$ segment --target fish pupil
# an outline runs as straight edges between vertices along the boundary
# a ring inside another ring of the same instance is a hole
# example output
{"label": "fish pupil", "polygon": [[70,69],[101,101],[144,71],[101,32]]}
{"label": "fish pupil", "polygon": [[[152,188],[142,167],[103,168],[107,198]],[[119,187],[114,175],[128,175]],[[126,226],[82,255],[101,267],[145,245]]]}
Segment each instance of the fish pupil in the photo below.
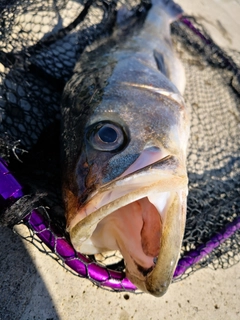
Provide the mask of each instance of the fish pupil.
{"label": "fish pupil", "polygon": [[105,143],[112,143],[116,141],[117,139],[118,134],[117,134],[116,130],[115,130],[111,127],[107,126],[103,126],[99,131],[98,134],[99,138]]}

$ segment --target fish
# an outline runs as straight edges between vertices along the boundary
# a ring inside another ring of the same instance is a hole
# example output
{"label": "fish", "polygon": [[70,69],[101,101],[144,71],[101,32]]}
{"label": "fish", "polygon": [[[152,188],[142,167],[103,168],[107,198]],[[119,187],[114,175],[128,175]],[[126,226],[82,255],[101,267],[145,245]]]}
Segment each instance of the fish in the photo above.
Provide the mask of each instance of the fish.
{"label": "fish", "polygon": [[[76,65],[72,76],[64,88],[61,107],[62,121],[63,196],[66,215],[66,228],[73,246],[79,252],[90,255],[108,251],[120,250],[124,260],[126,275],[137,288],[159,298],[166,292],[172,280],[173,274],[180,255],[185,226],[188,189],[188,180],[186,164],[188,139],[190,130],[189,106],[184,102],[185,75],[183,66],[173,49],[170,28],[170,24],[181,16],[183,11],[179,5],[169,0],[152,0],[151,8],[140,22],[136,21],[130,27],[126,23],[121,29],[121,22],[109,38],[83,53]],[[124,21],[132,19],[128,17]]]}

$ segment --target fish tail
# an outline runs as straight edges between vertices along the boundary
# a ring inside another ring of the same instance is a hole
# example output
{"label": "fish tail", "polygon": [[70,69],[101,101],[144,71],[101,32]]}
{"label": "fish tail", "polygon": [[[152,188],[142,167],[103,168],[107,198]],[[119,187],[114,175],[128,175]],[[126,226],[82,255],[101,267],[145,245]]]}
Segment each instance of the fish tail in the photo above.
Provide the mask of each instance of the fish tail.
{"label": "fish tail", "polygon": [[160,8],[162,10],[166,12],[169,17],[171,22],[172,22],[179,19],[182,15],[183,14],[183,10],[180,5],[171,0],[152,0],[152,6],[156,8]]}

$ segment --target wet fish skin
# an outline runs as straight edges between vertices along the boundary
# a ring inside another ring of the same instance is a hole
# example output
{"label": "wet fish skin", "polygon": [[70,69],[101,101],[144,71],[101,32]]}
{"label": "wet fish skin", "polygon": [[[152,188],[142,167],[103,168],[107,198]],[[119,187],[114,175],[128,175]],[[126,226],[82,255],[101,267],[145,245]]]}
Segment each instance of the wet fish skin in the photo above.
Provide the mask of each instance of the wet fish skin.
{"label": "wet fish skin", "polygon": [[[79,195],[84,193],[85,185],[77,186],[72,175],[75,169],[78,153],[82,153],[80,162],[84,163],[86,156],[83,152],[88,148],[88,162],[91,167],[91,162],[96,162],[96,156],[84,143],[84,138],[85,125],[95,110],[100,113],[104,113],[110,109],[111,113],[106,118],[116,122],[121,121],[123,117],[134,119],[140,123],[143,119],[137,118],[133,111],[135,107],[131,102],[136,100],[135,104],[142,105],[142,109],[151,109],[150,95],[155,95],[151,92],[145,93],[141,93],[141,88],[138,90],[127,85],[133,83],[141,85],[150,84],[152,87],[164,89],[167,91],[178,93],[176,88],[164,75],[159,73],[158,64],[155,57],[157,50],[162,49],[162,57],[166,56],[169,58],[164,62],[168,69],[178,70],[181,65],[169,45],[170,41],[169,24],[164,22],[163,25],[167,24],[168,30],[166,30],[168,38],[164,35],[158,34],[159,30],[147,30],[153,34],[154,38],[149,40],[149,37],[146,31],[143,37],[134,36],[135,42],[131,38],[121,45],[121,39],[114,38],[94,51],[83,55],[81,59],[74,70],[74,74],[66,86],[64,92],[62,102],[63,126],[62,130],[64,158],[64,165],[65,177],[68,181],[74,191],[79,190]],[[139,142],[139,147],[135,142],[132,152],[125,155],[121,154],[119,158],[119,173],[116,169],[117,164],[111,168],[112,177],[107,180],[113,179],[127,168],[131,162],[137,158],[143,147],[140,137]],[[78,172],[81,182],[88,173],[89,166],[86,168],[81,164],[78,168]],[[156,119],[153,112],[147,114],[152,118],[148,122],[148,129],[155,127],[149,124]],[[111,157],[115,154],[106,154],[102,153],[103,159],[99,160],[99,164]],[[139,127],[137,126],[131,129],[132,135],[139,136]],[[157,130],[152,129],[152,135],[159,134],[159,130],[164,131],[156,125]],[[181,69],[178,82],[184,82],[184,75],[181,75]],[[123,115],[124,111],[124,115],[119,120],[119,114]],[[105,104],[100,102],[104,99],[106,100]],[[130,91],[131,99],[127,98]],[[123,155],[126,160],[123,165]],[[96,120],[101,120],[101,115]],[[165,41],[165,47],[161,44]],[[126,82],[126,86],[121,84]],[[107,92],[105,86],[108,85]],[[152,47],[147,44],[150,42]],[[95,121],[91,120],[90,124]],[[104,98],[108,96],[108,100]],[[166,139],[162,136],[162,140]]]}
{"label": "wet fish skin", "polygon": [[[178,176],[185,182],[179,184],[179,188],[184,188],[179,201],[178,195],[174,196],[176,204],[181,216],[178,235],[172,231],[162,239],[162,243],[172,237],[172,242],[177,237],[174,258],[170,255],[166,259],[171,266],[165,266],[165,272],[161,275],[161,267],[157,261],[155,269],[159,272],[152,272],[154,265],[146,269],[140,265],[134,270],[137,258],[131,262],[131,253],[127,258],[127,273],[130,279],[143,290],[157,296],[163,295],[170,283],[181,245],[185,221],[187,185],[186,172],[186,152],[189,129],[188,111],[180,94],[184,89],[184,74],[182,66],[172,50],[170,35],[170,22],[182,13],[181,9],[171,1],[154,0],[152,6],[141,28],[136,27],[124,40],[125,34],[116,34],[108,41],[91,52],[85,53],[77,64],[72,77],[65,87],[62,105],[62,136],[64,165],[63,190],[66,208],[67,226],[73,243],[78,250],[78,242],[85,241],[82,231],[85,226],[79,226],[79,212],[88,217],[81,222],[86,221],[86,234],[90,233],[91,218],[94,214],[88,212],[88,205],[109,186],[126,174],[132,177],[138,172],[151,171],[151,166],[169,175],[169,177]],[[105,124],[117,130],[120,144],[107,150],[106,145],[99,140],[98,132]],[[107,239],[102,246],[97,244],[96,237],[92,236],[90,243],[90,251],[84,253],[93,253],[113,249],[118,245],[114,235],[112,239],[112,245]],[[158,163],[170,154],[175,160],[176,164],[163,169]],[[169,184],[170,192],[177,192],[178,188]],[[173,216],[171,224],[176,225],[177,220]],[[160,255],[158,261],[165,259]],[[95,217],[99,214],[96,207]],[[143,154],[141,165],[139,160]]]}

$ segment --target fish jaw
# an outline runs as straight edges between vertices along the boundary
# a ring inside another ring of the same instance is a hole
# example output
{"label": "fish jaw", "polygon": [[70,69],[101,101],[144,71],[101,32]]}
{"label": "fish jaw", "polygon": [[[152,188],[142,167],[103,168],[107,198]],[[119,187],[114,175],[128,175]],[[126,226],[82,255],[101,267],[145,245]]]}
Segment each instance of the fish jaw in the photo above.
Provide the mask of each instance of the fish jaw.
{"label": "fish jaw", "polygon": [[[110,250],[121,250],[126,266],[126,275],[138,288],[155,296],[163,295],[171,282],[173,273],[178,260],[184,231],[186,211],[187,185],[188,181],[184,167],[179,165],[178,161],[172,156],[167,156],[159,161],[135,172],[121,177],[93,194],[87,204],[79,209],[74,218],[68,222],[68,229],[72,243],[77,251],[87,254],[94,254]],[[141,207],[140,211],[135,207]]]}
{"label": "fish jaw", "polygon": [[126,272],[127,277],[140,289],[157,297],[160,297],[165,294],[172,281],[173,274],[175,270],[179,257],[184,233],[186,217],[186,191],[174,193],[170,206],[165,214],[166,216],[162,229],[162,234],[160,240],[159,254],[155,265],[151,272],[144,277],[139,277],[139,275],[133,275],[131,270],[127,269]]}

